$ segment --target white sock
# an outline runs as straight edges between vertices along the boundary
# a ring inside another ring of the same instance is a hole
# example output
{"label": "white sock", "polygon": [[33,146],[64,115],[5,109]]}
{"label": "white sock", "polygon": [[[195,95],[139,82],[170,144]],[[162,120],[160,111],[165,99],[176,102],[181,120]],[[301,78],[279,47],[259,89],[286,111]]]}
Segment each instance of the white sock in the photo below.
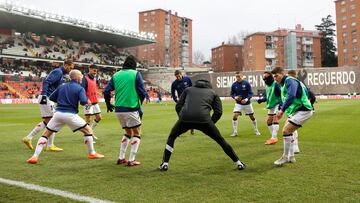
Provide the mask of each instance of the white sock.
{"label": "white sock", "polygon": [[255,132],[256,131],[258,131],[257,125],[257,121],[256,120],[252,120],[252,124],[253,124]]}
{"label": "white sock", "polygon": [[239,160],[236,162],[235,163],[236,166],[243,165],[243,163]]}
{"label": "white sock", "polygon": [[291,143],[292,139],[293,139],[292,136],[285,136],[283,137],[284,143],[284,154],[282,154],[286,157],[290,156],[289,155]]}
{"label": "white sock", "polygon": [[131,136],[124,135],[121,141],[120,148],[119,159],[125,159],[125,155],[128,144],[129,144],[130,139],[129,137]]}
{"label": "white sock", "polygon": [[294,146],[294,150],[297,151],[299,151],[298,140],[298,134],[297,130],[293,132],[293,136],[294,142],[293,141]]}
{"label": "white sock", "polygon": [[91,128],[94,130],[98,123],[94,118],[93,124],[92,122]]}
{"label": "white sock", "polygon": [[277,138],[277,136],[279,129],[279,125],[280,124],[277,123],[273,124],[272,138]]}
{"label": "white sock", "polygon": [[41,136],[38,140],[35,151],[33,155],[34,158],[34,156],[38,157],[42,151],[43,149],[46,145],[48,140],[47,137]]}
{"label": "white sock", "polygon": [[[273,125],[271,124],[272,125],[268,125],[268,129],[269,129],[271,135],[273,135]],[[272,136],[272,138],[273,138],[273,137]]]}
{"label": "white sock", "polygon": [[32,139],[35,135],[46,127],[45,123],[42,121],[41,122],[37,124],[34,128],[27,136],[29,139]]}
{"label": "white sock", "polygon": [[50,147],[54,145],[55,136],[55,132],[51,133],[53,134],[48,138],[48,141],[47,146]]}
{"label": "white sock", "polygon": [[137,152],[139,147],[140,141],[140,137],[134,136],[133,137],[131,141],[131,149],[129,159],[130,163],[131,161],[135,161],[136,155]]}
{"label": "white sock", "polygon": [[96,153],[94,149],[93,142],[93,137],[90,133],[90,135],[84,135],[84,144],[86,144],[88,148],[88,154],[94,154]]}
{"label": "white sock", "polygon": [[233,122],[233,134],[237,134],[238,130],[238,120],[233,120],[232,124]]}

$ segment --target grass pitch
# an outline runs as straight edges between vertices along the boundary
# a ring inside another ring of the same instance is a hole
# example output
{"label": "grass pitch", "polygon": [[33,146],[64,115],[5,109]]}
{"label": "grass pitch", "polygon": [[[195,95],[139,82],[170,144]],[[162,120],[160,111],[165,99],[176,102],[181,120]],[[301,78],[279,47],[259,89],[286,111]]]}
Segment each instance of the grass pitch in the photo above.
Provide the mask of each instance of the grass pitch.
{"label": "grass pitch", "polygon": [[[120,142],[123,132],[114,114],[107,113],[103,105],[103,119],[97,127],[95,132],[99,139],[95,145],[95,149],[106,156],[103,160],[87,160],[86,155],[86,147],[83,143],[83,138],[79,132],[74,134],[66,127],[56,136],[55,144],[65,150],[59,153],[43,152],[37,165],[30,165],[25,162],[33,153],[20,141],[40,120],[40,114],[37,105],[0,105],[0,177],[49,187],[116,202],[290,202],[360,202],[360,149],[359,121],[360,115],[360,100],[349,100],[335,101],[329,100],[317,102],[315,115],[299,130],[299,142],[301,153],[296,156],[297,163],[278,168],[272,163],[282,155],[282,141],[273,146],[265,146],[264,142],[270,136],[265,121],[266,111],[263,105],[253,104],[262,136],[255,136],[249,118],[243,116],[239,118],[239,137],[229,137],[232,131],[231,119],[233,102],[229,101],[223,102],[224,113],[217,125],[223,135],[248,167],[245,171],[237,171],[234,165],[215,142],[197,130],[193,136],[188,132],[176,140],[174,151],[170,161],[169,171],[163,172],[156,170],[160,163],[168,134],[177,119],[173,102],[144,105],[143,135],[137,157],[144,164],[134,167],[128,167],[121,165],[115,165],[118,155]],[[74,202],[65,198],[0,184],[0,202]],[[37,141],[39,135],[33,139],[33,146]]]}

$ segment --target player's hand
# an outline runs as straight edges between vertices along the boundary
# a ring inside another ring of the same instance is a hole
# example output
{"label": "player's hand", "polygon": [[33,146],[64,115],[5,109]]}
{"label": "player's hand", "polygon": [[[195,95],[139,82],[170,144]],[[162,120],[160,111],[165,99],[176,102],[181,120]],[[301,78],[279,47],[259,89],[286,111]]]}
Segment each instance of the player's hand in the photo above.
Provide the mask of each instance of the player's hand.
{"label": "player's hand", "polygon": [[39,103],[39,104],[44,105],[48,104],[47,103],[47,99],[46,95],[41,95],[41,99]]}
{"label": "player's hand", "polygon": [[240,101],[242,100],[242,97],[240,96],[235,96],[235,100]]}
{"label": "player's hand", "polygon": [[258,104],[261,104],[262,103],[259,98],[257,101]]}
{"label": "player's hand", "polygon": [[248,102],[248,98],[244,99],[240,101],[242,105],[243,104],[246,104]]}
{"label": "player's hand", "polygon": [[106,103],[107,108],[107,112],[113,112],[115,107],[113,107],[115,106],[110,103]]}

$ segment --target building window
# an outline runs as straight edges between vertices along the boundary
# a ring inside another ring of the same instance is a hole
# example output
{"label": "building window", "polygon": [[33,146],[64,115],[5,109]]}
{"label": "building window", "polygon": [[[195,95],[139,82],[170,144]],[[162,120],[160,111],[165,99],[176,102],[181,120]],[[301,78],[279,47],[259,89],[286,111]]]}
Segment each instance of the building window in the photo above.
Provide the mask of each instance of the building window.
{"label": "building window", "polygon": [[343,53],[347,53],[347,49],[345,47],[343,50]]}
{"label": "building window", "polygon": [[345,32],[343,32],[342,36],[345,37],[347,36],[347,33]]}
{"label": "building window", "polygon": [[355,55],[352,57],[353,61],[357,61],[358,60],[358,56],[356,55]]}
{"label": "building window", "polygon": [[345,13],[346,11],[345,7],[344,9],[343,7],[341,10],[341,13]]}
{"label": "building window", "polygon": [[356,18],[356,14],[354,13],[355,14],[351,14],[351,18]]}
{"label": "building window", "polygon": [[345,21],[347,19],[346,16],[342,16],[342,20]]}
{"label": "building window", "polygon": [[155,11],[153,11],[152,10],[151,15],[155,15]]}
{"label": "building window", "polygon": [[356,22],[352,22],[351,25],[352,27],[356,26]]}
{"label": "building window", "polygon": [[345,29],[346,29],[347,26],[346,25],[342,25],[342,28]]}
{"label": "building window", "polygon": [[357,52],[358,50],[359,49],[355,46],[353,47],[352,48],[353,52]]}
{"label": "building window", "polygon": [[355,8],[355,5],[351,5],[350,8],[352,10],[356,9]]}
{"label": "building window", "polygon": [[144,18],[144,22],[147,22],[149,20],[146,18]]}
{"label": "building window", "polygon": [[142,15],[146,16],[149,14],[147,13],[145,13]]}
{"label": "building window", "polygon": [[343,1],[342,0],[341,5],[345,5],[346,3],[347,2]]}
{"label": "building window", "polygon": [[352,38],[352,43],[357,43],[357,39],[355,37],[353,40]]}
{"label": "building window", "polygon": [[357,32],[356,28],[355,30],[352,30],[352,35],[355,35]]}

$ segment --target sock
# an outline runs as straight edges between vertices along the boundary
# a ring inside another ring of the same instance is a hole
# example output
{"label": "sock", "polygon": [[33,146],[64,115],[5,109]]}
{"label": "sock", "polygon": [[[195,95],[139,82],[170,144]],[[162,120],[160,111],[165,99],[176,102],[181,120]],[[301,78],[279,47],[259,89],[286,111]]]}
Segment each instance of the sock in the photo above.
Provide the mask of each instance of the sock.
{"label": "sock", "polygon": [[238,130],[238,120],[233,120],[233,134],[237,134]]}
{"label": "sock", "polygon": [[173,151],[173,147],[172,147],[168,144],[166,144],[166,145],[163,156],[163,163],[168,163],[170,158]]}
{"label": "sock", "polygon": [[42,120],[41,122],[37,124],[34,128],[27,136],[27,138],[32,139],[35,135],[46,127],[46,125]]}
{"label": "sock", "polygon": [[273,123],[273,124],[272,138],[277,138],[277,136],[279,129],[279,123]]}
{"label": "sock", "polygon": [[38,157],[42,151],[45,146],[46,146],[48,138],[44,136],[41,136],[38,140],[35,151],[33,155],[34,156]]}
{"label": "sock", "polygon": [[137,152],[139,147],[140,141],[140,136],[136,135],[134,135],[131,141],[131,149],[129,159],[130,163],[131,161],[135,161],[136,155]]}
{"label": "sock", "polygon": [[54,131],[52,134],[48,139],[47,146],[50,147],[54,145],[55,135]]}
{"label": "sock", "polygon": [[292,139],[292,134],[288,134],[290,135],[283,135],[284,145],[284,152],[283,156],[288,157],[289,155],[290,148],[291,142],[293,138]]}
{"label": "sock", "polygon": [[94,130],[98,123],[98,120],[97,122],[95,118],[91,126],[91,128]]}
{"label": "sock", "polygon": [[243,165],[245,165],[239,160],[236,162],[235,163],[236,166]]}
{"label": "sock", "polygon": [[[273,135],[273,124],[268,124],[268,127],[271,135]],[[273,136],[272,137],[273,139]]]}
{"label": "sock", "polygon": [[93,138],[92,134],[86,134],[88,135],[84,135],[84,144],[86,144],[88,148],[88,154],[94,154],[96,153],[94,149],[93,142]]}
{"label": "sock", "polygon": [[297,151],[299,151],[298,142],[298,134],[297,130],[293,132],[293,137],[294,143],[293,141],[294,146],[294,150]]}
{"label": "sock", "polygon": [[121,141],[120,148],[119,159],[125,159],[125,155],[127,147],[129,143],[131,136],[125,134],[122,139]]}
{"label": "sock", "polygon": [[252,123],[254,127],[255,131],[258,131],[256,118],[255,120],[252,120]]}
{"label": "sock", "polygon": [[289,157],[294,156],[294,140],[292,135],[291,138],[289,152]]}

